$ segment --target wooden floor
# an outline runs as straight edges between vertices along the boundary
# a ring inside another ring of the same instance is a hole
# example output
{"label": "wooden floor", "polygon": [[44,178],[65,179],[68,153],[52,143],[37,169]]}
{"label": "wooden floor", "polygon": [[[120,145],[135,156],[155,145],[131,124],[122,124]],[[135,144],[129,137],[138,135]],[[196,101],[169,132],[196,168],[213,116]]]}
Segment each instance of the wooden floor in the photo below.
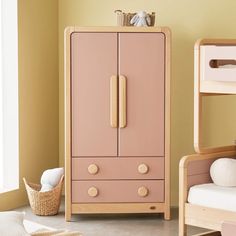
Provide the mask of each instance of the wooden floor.
{"label": "wooden floor", "polygon": [[[26,211],[26,219],[51,227],[59,229],[67,229],[80,231],[85,236],[178,236],[178,214],[177,209],[172,209],[172,220],[168,221],[163,220],[163,216],[160,214],[145,215],[141,214],[137,215],[93,215],[79,216],[77,215],[73,217],[73,222],[65,222],[64,217],[64,204],[62,201],[60,212],[57,216],[45,217],[35,216],[31,211],[30,207],[26,207],[15,209],[18,211]],[[204,231],[201,229],[191,227],[189,229],[190,235],[200,233]]]}

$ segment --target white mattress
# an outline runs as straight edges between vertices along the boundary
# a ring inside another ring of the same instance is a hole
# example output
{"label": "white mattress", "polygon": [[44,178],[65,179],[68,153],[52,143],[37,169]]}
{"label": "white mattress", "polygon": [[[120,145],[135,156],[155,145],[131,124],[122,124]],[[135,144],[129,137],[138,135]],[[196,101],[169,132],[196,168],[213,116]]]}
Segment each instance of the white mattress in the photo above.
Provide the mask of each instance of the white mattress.
{"label": "white mattress", "polygon": [[218,186],[213,183],[210,183],[206,184],[196,185],[190,188],[188,196],[188,201],[189,203],[207,207],[221,209],[236,212],[236,187],[224,187]]}

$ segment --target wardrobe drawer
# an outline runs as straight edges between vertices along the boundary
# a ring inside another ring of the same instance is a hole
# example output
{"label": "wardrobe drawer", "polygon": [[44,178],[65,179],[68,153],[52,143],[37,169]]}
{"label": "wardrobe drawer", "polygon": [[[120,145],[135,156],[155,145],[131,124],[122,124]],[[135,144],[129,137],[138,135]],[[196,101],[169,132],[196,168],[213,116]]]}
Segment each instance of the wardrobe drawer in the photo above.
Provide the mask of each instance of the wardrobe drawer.
{"label": "wardrobe drawer", "polygon": [[164,180],[151,180],[135,181],[129,180],[131,181],[72,181],[72,203],[78,203],[95,202],[100,203],[105,202],[109,203],[116,202],[164,202]]}
{"label": "wardrobe drawer", "polygon": [[120,157],[114,158],[72,158],[72,180],[79,180],[104,179],[164,179],[164,157],[154,157],[150,158],[144,157]]}

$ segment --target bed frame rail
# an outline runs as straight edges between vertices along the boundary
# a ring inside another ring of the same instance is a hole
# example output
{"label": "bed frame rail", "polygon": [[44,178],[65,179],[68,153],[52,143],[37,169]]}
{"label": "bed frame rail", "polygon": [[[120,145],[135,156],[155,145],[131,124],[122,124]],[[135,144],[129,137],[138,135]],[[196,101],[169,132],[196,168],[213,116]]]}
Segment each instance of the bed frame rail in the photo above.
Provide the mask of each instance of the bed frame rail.
{"label": "bed frame rail", "polygon": [[[200,206],[195,206],[187,202],[188,191],[190,187],[194,185],[212,182],[209,172],[210,167],[213,161],[219,158],[224,157],[232,157],[236,156],[236,151],[222,151],[224,152],[219,152],[204,154],[196,154],[185,156],[181,159],[179,167],[179,236],[187,236],[187,225],[192,225],[204,228],[206,228],[219,231],[220,227],[218,226],[222,224],[222,219],[216,218],[211,214],[211,211],[206,211]],[[209,227],[206,221],[202,221],[201,217],[197,217],[199,216],[194,214],[197,210],[204,211],[205,217],[212,220],[213,227]],[[232,216],[227,218],[228,212],[224,211],[224,218],[229,220],[232,219]],[[216,232],[210,232],[210,235],[221,235]],[[223,214],[222,210],[213,209],[221,214]],[[234,213],[233,218],[236,220],[236,213]],[[190,213],[189,209],[191,209],[191,216],[189,215]],[[196,208],[191,208],[193,206]],[[208,233],[204,235],[209,235]],[[211,234],[215,233],[217,234]]]}

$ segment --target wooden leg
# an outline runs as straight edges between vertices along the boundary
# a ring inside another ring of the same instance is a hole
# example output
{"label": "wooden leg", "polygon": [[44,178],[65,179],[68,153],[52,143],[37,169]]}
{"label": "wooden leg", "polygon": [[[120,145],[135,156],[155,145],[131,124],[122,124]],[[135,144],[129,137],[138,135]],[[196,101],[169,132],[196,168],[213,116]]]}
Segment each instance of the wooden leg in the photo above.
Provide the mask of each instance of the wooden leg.
{"label": "wooden leg", "polygon": [[183,201],[181,197],[182,197],[180,194],[179,210],[179,236],[187,236],[187,225],[185,223],[185,206],[184,208],[185,203]]}
{"label": "wooden leg", "polygon": [[65,219],[67,222],[71,221],[71,215],[70,212],[69,214],[67,210],[65,213]]}
{"label": "wooden leg", "polygon": [[187,236],[187,226],[183,223],[185,222],[180,222],[179,220],[179,236]]}
{"label": "wooden leg", "polygon": [[65,200],[65,220],[67,221],[71,221],[71,217],[72,215],[71,211],[71,207]]}
{"label": "wooden leg", "polygon": [[179,236],[187,236],[187,226],[185,223],[185,204],[187,201],[187,168],[184,167],[184,169],[180,164],[179,173]]}
{"label": "wooden leg", "polygon": [[169,208],[165,210],[164,215],[164,219],[166,220],[170,220],[170,208]]}

